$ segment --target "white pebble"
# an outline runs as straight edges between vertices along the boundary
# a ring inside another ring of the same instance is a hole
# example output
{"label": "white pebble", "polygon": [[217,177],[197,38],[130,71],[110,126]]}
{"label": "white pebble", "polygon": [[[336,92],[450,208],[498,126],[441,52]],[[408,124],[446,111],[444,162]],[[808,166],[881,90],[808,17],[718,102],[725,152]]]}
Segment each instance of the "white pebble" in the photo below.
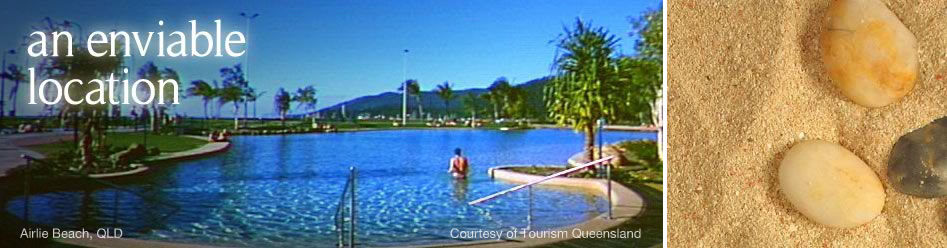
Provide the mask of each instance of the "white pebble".
{"label": "white pebble", "polygon": [[810,140],[797,143],[787,152],[778,169],[779,188],[788,199],[795,209],[814,222],[828,226],[841,228],[858,226],[870,221],[881,213],[885,199],[885,192],[877,175],[858,156],[839,145],[819,140]]}

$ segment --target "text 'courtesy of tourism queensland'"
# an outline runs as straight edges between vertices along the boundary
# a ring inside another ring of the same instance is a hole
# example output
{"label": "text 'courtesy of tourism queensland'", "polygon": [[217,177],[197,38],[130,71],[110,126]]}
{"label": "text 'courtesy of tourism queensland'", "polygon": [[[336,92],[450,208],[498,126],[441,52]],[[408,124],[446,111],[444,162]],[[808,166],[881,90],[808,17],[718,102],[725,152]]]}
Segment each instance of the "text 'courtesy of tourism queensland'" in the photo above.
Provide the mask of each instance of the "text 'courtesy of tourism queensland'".
{"label": "text 'courtesy of tourism queensland'", "polygon": [[[238,31],[232,31],[223,36],[220,19],[214,21],[216,28],[213,33],[206,31],[199,31],[197,20],[190,20],[190,38],[182,31],[174,31],[165,36],[165,32],[95,31],[88,35],[84,47],[76,46],[81,51],[74,51],[73,36],[70,32],[63,30],[36,31],[30,34],[29,56],[47,58],[66,57],[76,59],[88,59],[92,67],[94,58],[115,57],[148,56],[151,47],[156,41],[157,57],[204,57],[208,56],[221,57],[240,57],[245,53],[246,41],[244,34]],[[29,69],[30,78],[29,85],[30,95],[28,103],[54,105],[63,101],[71,105],[87,104],[91,105],[108,104],[151,104],[157,99],[158,104],[179,104],[179,83],[173,79],[163,79],[153,82],[147,78],[142,78],[130,83],[126,80],[117,80],[113,72],[96,72],[91,75],[81,75],[92,79],[86,82],[71,75],[55,75],[56,65],[50,65],[45,67],[47,79],[36,85],[37,72],[34,66]],[[123,94],[120,100],[114,94],[117,82],[121,84],[119,88]],[[164,27],[164,21],[159,19],[157,27]],[[85,96],[76,95],[77,87]],[[165,90],[173,96],[166,99]],[[126,67],[122,72],[127,76],[129,72]]]}

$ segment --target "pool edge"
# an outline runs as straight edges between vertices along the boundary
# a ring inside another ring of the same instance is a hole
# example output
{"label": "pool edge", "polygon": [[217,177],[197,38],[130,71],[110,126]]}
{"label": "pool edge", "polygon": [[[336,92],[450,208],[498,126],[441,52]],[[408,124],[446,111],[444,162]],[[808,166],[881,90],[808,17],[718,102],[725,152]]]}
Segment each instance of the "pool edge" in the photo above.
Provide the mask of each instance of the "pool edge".
{"label": "pool edge", "polygon": [[[578,224],[553,229],[557,231],[565,231],[571,234],[561,238],[531,238],[485,243],[481,241],[439,245],[419,246],[414,247],[473,247],[477,248],[484,247],[499,247],[503,248],[540,246],[573,239],[572,230],[579,229],[583,232],[592,231],[603,231],[620,225],[641,213],[645,205],[643,197],[637,193],[621,184],[613,181],[612,186],[612,219],[607,219],[607,212]],[[571,178],[554,178],[540,184],[563,187],[576,188],[593,192],[599,196],[606,197],[608,189],[607,180],[601,179]],[[518,183],[527,183],[543,178],[539,176],[515,172],[506,169],[519,166],[496,166],[487,170],[491,178]]]}

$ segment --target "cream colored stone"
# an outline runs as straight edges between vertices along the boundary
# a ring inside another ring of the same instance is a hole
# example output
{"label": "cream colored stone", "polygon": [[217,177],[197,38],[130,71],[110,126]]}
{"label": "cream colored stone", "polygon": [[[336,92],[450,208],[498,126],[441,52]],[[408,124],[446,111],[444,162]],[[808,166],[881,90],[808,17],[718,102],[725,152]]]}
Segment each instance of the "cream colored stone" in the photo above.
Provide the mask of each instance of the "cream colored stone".
{"label": "cream colored stone", "polygon": [[869,107],[881,107],[897,101],[913,89],[918,73],[918,48],[916,38],[884,4],[876,0],[837,0],[832,3],[826,13],[822,35],[820,40],[825,68],[830,78],[846,97],[858,104]]}
{"label": "cream colored stone", "polygon": [[857,156],[840,145],[818,140],[810,140],[797,143],[785,154],[778,171],[779,186],[794,208],[813,221],[831,227],[845,228],[857,226],[869,222],[881,213],[885,199],[884,189],[877,175]]}

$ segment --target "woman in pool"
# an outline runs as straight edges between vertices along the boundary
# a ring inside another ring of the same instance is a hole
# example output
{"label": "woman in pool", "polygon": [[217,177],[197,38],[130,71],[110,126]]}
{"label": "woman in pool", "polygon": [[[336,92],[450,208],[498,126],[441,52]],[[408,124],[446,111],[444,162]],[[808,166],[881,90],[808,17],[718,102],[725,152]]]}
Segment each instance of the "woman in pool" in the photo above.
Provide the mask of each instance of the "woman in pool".
{"label": "woman in pool", "polygon": [[454,150],[455,156],[450,159],[448,172],[451,173],[454,178],[461,179],[465,179],[468,171],[468,159],[462,155],[460,147]]}

